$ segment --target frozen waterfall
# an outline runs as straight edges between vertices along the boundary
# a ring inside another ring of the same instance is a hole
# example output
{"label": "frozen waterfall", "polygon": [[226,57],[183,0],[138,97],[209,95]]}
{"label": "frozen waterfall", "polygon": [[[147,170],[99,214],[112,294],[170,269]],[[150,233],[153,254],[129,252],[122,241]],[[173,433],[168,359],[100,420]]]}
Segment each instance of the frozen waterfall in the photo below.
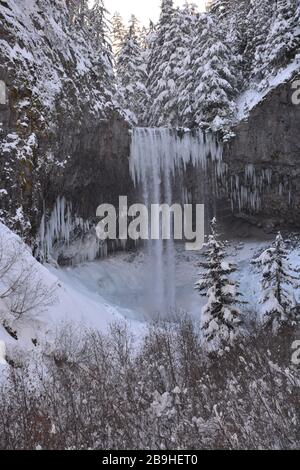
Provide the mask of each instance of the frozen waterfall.
{"label": "frozen waterfall", "polygon": [[193,167],[200,166],[203,170],[207,169],[209,158],[216,163],[216,167],[221,170],[222,163],[223,147],[212,133],[205,133],[199,129],[195,130],[179,131],[175,129],[161,128],[134,128],[133,133],[131,147],[130,165],[131,175],[135,184],[141,183],[145,180],[145,176],[155,168],[159,171],[163,168],[167,168],[170,175],[174,176],[176,170],[181,169],[185,169],[188,163],[192,163]]}
{"label": "frozen waterfall", "polygon": [[[130,161],[130,170],[132,179],[139,193],[140,201],[148,207],[152,204],[163,203],[170,205],[176,202],[181,204],[190,203],[192,198],[183,182],[185,171],[189,165],[199,171],[199,187],[204,187],[208,168],[213,166],[213,172],[218,174],[222,172],[222,147],[212,133],[205,133],[199,129],[186,131],[164,128],[134,128],[132,137]],[[147,241],[147,248],[151,262],[150,272],[149,301],[157,312],[165,314],[176,308],[175,295],[175,252],[173,239],[166,241],[160,240]],[[194,201],[202,205],[205,200]]]}

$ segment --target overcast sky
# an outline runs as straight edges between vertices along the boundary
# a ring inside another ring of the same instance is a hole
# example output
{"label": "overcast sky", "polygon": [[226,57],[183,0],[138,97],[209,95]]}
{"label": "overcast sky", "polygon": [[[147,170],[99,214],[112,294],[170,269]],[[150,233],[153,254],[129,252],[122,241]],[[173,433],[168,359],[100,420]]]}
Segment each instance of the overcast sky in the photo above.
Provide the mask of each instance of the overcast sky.
{"label": "overcast sky", "polygon": [[[136,15],[140,21],[144,24],[148,24],[149,20],[157,21],[160,11],[161,0],[105,0],[106,7],[110,12],[112,14],[117,11],[122,15],[125,21],[128,21],[132,13]],[[191,3],[197,4],[200,10],[204,10],[205,0],[194,0]],[[180,6],[184,4],[184,0],[175,0],[176,6]]]}

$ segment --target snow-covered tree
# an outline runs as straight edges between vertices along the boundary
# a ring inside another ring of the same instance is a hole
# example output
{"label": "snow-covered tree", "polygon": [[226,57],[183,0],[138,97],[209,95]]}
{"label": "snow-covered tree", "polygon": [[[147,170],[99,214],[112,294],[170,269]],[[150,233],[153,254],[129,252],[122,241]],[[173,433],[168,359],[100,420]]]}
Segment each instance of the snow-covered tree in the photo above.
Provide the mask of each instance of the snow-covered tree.
{"label": "snow-covered tree", "polygon": [[202,296],[206,296],[208,300],[202,311],[202,329],[204,340],[209,351],[218,351],[230,346],[240,332],[239,330],[241,323],[241,313],[236,305],[241,304],[240,298],[241,294],[238,291],[238,284],[229,277],[237,270],[234,264],[225,261],[226,255],[225,244],[220,239],[216,225],[216,219],[213,219],[211,225],[211,233],[205,246],[205,261],[199,264],[203,269],[200,280],[196,284],[196,288]]}
{"label": "snow-covered tree", "polygon": [[146,87],[147,77],[147,72],[144,54],[144,52],[139,44],[137,34],[134,28],[134,24],[132,23],[126,36],[122,47],[118,55],[116,64],[119,88],[119,98],[121,106],[129,112],[131,119],[134,124],[143,124],[144,107],[147,106],[149,98],[148,92]]}
{"label": "snow-covered tree", "polygon": [[178,23],[174,18],[176,14],[173,4],[173,0],[163,0],[161,14],[154,39],[151,44],[151,48],[149,52],[149,65],[148,63],[149,73],[148,88],[151,98],[152,104],[146,112],[149,125],[158,126],[170,125],[177,120],[177,95],[176,84],[174,78],[174,70],[177,66],[177,62],[178,58],[176,54],[177,42],[179,39],[179,33],[177,29]]}
{"label": "snow-covered tree", "polygon": [[120,52],[122,46],[126,35],[126,29],[124,24],[123,19],[119,12],[117,12],[113,15],[112,22],[112,45],[115,56],[117,57]]}
{"label": "snow-covered tree", "polygon": [[89,21],[90,25],[89,30],[89,35],[94,49],[97,55],[96,67],[97,69],[97,74],[101,74],[102,78],[103,94],[107,94],[112,98],[116,83],[113,68],[113,56],[110,38],[110,24],[107,18],[108,12],[105,7],[103,0],[95,0],[95,2],[89,13]]}
{"label": "snow-covered tree", "polygon": [[249,24],[249,14],[251,7],[251,2],[248,0],[231,0],[230,5],[230,15],[225,17],[227,34],[227,42],[231,48],[233,48],[237,57],[237,62],[239,66],[241,74],[240,81],[242,86],[242,82],[246,77],[247,71],[249,71],[249,66],[245,52],[247,47]]}
{"label": "snow-covered tree", "polygon": [[[246,57],[244,56],[244,52],[247,46],[247,41],[249,26],[249,13],[251,6],[251,0],[214,0],[209,8],[210,14],[223,31],[223,38],[226,38],[226,43],[236,57],[236,61],[239,69],[237,73],[247,70]],[[242,84],[242,76],[238,78],[241,86]]]}
{"label": "snow-covered tree", "polygon": [[90,29],[93,41],[96,48],[100,48],[111,49],[111,44],[110,38],[111,28],[109,22],[107,18],[108,12],[104,4],[104,0],[95,0],[94,4],[89,13],[89,17]]}
{"label": "snow-covered tree", "polygon": [[187,127],[193,127],[194,119],[194,110],[193,106],[194,100],[194,93],[196,86],[196,78],[193,72],[193,64],[196,59],[197,51],[198,38],[202,23],[198,17],[195,7],[186,2],[182,10],[178,11],[178,17],[180,33],[178,53],[180,58],[177,69],[177,75],[176,79],[178,94],[177,102],[178,110],[178,124]]}
{"label": "snow-covered tree", "polygon": [[300,40],[295,23],[296,11],[296,0],[276,0],[274,7],[274,14],[271,28],[268,35],[264,52],[263,60],[267,66],[267,70],[265,76],[273,72],[293,59],[297,49],[300,50]]}
{"label": "snow-covered tree", "polygon": [[288,252],[285,247],[283,239],[279,232],[276,238],[274,245],[267,249],[257,258],[252,261],[252,263],[262,268],[262,278],[261,282],[262,296],[261,300],[262,308],[262,318],[264,326],[271,327],[275,333],[283,324],[292,324],[296,318],[292,312],[295,305],[295,299],[293,289],[297,286],[299,277],[295,275],[296,271],[288,264]]}
{"label": "snow-covered tree", "polygon": [[138,41],[140,42],[141,34],[141,27],[140,23],[138,19],[135,15],[132,14],[129,21],[129,30],[130,28],[133,30]]}
{"label": "snow-covered tree", "polygon": [[263,59],[264,53],[264,49],[266,45],[268,35],[271,28],[275,2],[271,2],[264,0],[250,0],[250,7],[246,19],[246,48],[244,54],[244,59],[246,63],[245,79],[250,79],[255,78],[262,79],[262,71],[266,65]]}
{"label": "snow-covered tree", "polygon": [[198,82],[198,85],[195,91],[195,120],[198,126],[205,125],[210,127],[214,130],[225,128],[230,125],[235,113],[235,99],[237,92],[237,67],[235,55],[226,42],[226,38],[220,25],[216,24],[214,18],[207,15],[205,19],[205,24],[199,39],[199,51],[198,58],[194,65],[194,72]]}
{"label": "snow-covered tree", "polygon": [[212,0],[209,9],[210,12],[218,17],[218,19],[222,19],[226,18],[229,14],[230,10],[230,6],[231,0]]}
{"label": "snow-covered tree", "polygon": [[72,24],[73,23],[78,27],[83,30],[87,27],[89,16],[89,1],[87,0],[67,0],[66,3],[70,16]]}
{"label": "snow-covered tree", "polygon": [[153,37],[155,30],[155,24],[150,20],[148,27],[144,26],[141,28],[140,37],[140,42],[143,49],[146,50],[149,48],[149,44],[151,43],[151,38]]}

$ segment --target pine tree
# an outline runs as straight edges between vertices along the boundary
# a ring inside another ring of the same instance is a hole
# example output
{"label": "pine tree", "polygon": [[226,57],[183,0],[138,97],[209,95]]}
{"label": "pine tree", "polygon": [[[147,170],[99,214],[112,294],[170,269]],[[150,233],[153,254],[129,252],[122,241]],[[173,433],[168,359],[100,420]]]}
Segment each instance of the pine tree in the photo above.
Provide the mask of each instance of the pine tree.
{"label": "pine tree", "polygon": [[124,24],[123,19],[120,13],[116,12],[113,17],[112,20],[112,43],[113,51],[116,57],[118,57],[118,53],[119,54],[123,44],[126,34],[126,29]]}
{"label": "pine tree", "polygon": [[292,309],[294,306],[294,298],[293,291],[287,287],[296,287],[298,277],[292,274],[297,272],[289,265],[287,260],[288,256],[288,252],[285,248],[283,239],[280,233],[276,237],[274,245],[263,252],[258,258],[253,260],[252,263],[262,268],[262,279],[261,283],[262,295],[261,302],[262,306],[262,317],[264,325],[271,328],[275,333],[279,328],[285,324],[292,324],[295,319]]}
{"label": "pine tree", "polygon": [[139,43],[141,39],[141,28],[140,23],[138,19],[135,15],[132,14],[129,21],[129,28],[131,28],[135,35]]}
{"label": "pine tree", "polygon": [[230,13],[229,17],[226,17],[227,41],[229,45],[234,51],[237,57],[237,61],[240,71],[240,78],[239,76],[240,87],[242,88],[243,84],[247,79],[247,71],[249,71],[249,66],[245,52],[247,48],[248,41],[249,21],[249,14],[251,7],[251,2],[248,0],[231,0],[230,7]]}
{"label": "pine tree", "polygon": [[299,35],[297,38],[297,31],[295,23],[296,11],[296,0],[278,0],[276,1],[272,27],[269,33],[267,40],[263,58],[264,61],[267,66],[265,76],[277,70],[291,61],[294,57],[297,50],[300,51],[300,40]]}
{"label": "pine tree", "polygon": [[146,86],[147,78],[147,73],[144,55],[143,51],[139,44],[137,34],[134,28],[136,24],[132,23],[126,36],[123,45],[117,58],[117,63],[116,65],[118,78],[120,102],[124,109],[126,109],[130,114],[131,119],[134,124],[143,124],[144,107],[147,106],[149,98]]}
{"label": "pine tree", "polygon": [[87,28],[89,15],[89,4],[88,0],[67,0],[66,4],[70,14],[71,22],[73,23],[82,30],[84,30]]}
{"label": "pine tree", "polygon": [[221,26],[216,24],[214,18],[207,15],[205,19],[205,25],[199,39],[199,50],[198,57],[194,65],[194,73],[197,78],[198,85],[195,91],[195,120],[198,126],[208,126],[215,131],[221,128],[225,129],[230,126],[236,110],[235,99],[237,92],[237,64],[234,55],[226,42],[225,36]]}
{"label": "pine tree", "polygon": [[239,86],[242,87],[243,81],[242,73],[247,69],[246,61],[244,56],[244,52],[247,46],[247,35],[249,27],[248,22],[248,16],[252,2],[248,0],[214,0],[209,10],[214,19],[216,24],[220,25],[224,33],[223,37],[226,37],[226,42],[228,46],[232,51],[236,57],[236,61],[238,69],[237,74],[241,75],[237,77]]}
{"label": "pine tree", "polygon": [[149,44],[151,43],[151,38],[153,35],[155,30],[155,26],[154,23],[150,20],[148,27],[144,26],[142,27],[140,37],[140,42],[143,49],[146,50],[149,48]]}
{"label": "pine tree", "polygon": [[95,0],[92,9],[90,10],[89,17],[90,29],[91,35],[94,45],[96,49],[111,50],[111,44],[110,37],[111,29],[107,18],[108,12],[105,7],[103,0]]}
{"label": "pine tree", "polygon": [[178,16],[180,31],[180,46],[178,50],[178,54],[181,55],[178,65],[178,71],[176,80],[178,92],[178,125],[186,127],[193,127],[194,121],[194,110],[193,106],[194,100],[194,93],[196,86],[196,82],[193,70],[193,64],[196,59],[198,39],[198,34],[202,24],[198,17],[197,12],[194,6],[190,5],[186,2],[183,9],[179,12]]}
{"label": "pine tree", "polygon": [[226,254],[225,245],[219,238],[216,225],[216,219],[213,219],[211,225],[211,234],[205,247],[205,253],[206,261],[199,264],[204,270],[199,281],[196,283],[196,289],[199,290],[201,295],[208,298],[207,304],[203,307],[202,314],[202,330],[205,343],[210,351],[222,350],[230,345],[238,335],[241,323],[240,312],[236,306],[242,302],[239,299],[241,295],[238,291],[238,283],[231,280],[229,276],[236,271],[236,266],[225,261]]}
{"label": "pine tree", "polygon": [[97,69],[97,75],[101,73],[102,79],[102,87],[103,85],[102,93],[112,100],[116,85],[115,76],[113,68],[113,57],[112,48],[110,40],[110,25],[107,18],[108,12],[105,7],[103,0],[95,0],[95,3],[89,13],[89,35],[93,48],[97,55],[97,60],[95,65]]}
{"label": "pine tree", "polygon": [[246,32],[247,40],[247,45],[245,51],[245,60],[247,64],[247,69],[246,80],[255,78],[258,80],[262,79],[264,69],[266,65],[263,58],[269,32],[272,26],[272,21],[274,10],[274,6],[275,2],[271,2],[264,0],[251,0],[247,18],[247,28]]}
{"label": "pine tree", "polygon": [[177,94],[176,85],[174,79],[174,70],[177,65],[176,47],[179,36],[177,29],[178,22],[173,20],[176,15],[172,0],[162,0],[162,9],[160,18],[155,35],[151,44],[151,48],[149,52],[149,73],[148,88],[151,98],[152,103],[150,107],[146,112],[149,125],[156,126],[172,125],[178,120],[177,105]]}

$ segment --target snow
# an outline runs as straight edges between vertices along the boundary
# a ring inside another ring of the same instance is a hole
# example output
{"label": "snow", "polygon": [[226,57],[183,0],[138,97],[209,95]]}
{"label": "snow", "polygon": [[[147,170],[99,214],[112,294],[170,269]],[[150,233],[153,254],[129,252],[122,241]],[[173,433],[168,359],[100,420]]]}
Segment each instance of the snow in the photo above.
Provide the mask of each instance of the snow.
{"label": "snow", "polygon": [[[90,283],[88,289],[83,282],[75,282],[74,277],[68,275],[68,270],[55,269],[51,266],[43,266],[33,258],[27,246],[14,234],[0,222],[0,237],[9,251],[20,245],[23,246],[22,257],[16,267],[18,271],[27,266],[33,267],[37,276],[49,290],[55,285],[55,302],[44,311],[36,312],[32,316],[15,320],[11,316],[5,299],[0,301],[1,319],[9,319],[10,323],[18,334],[18,345],[27,350],[33,350],[32,339],[37,339],[38,343],[50,342],[54,340],[57,328],[69,324],[74,327],[93,328],[105,332],[112,323],[125,321],[126,309],[119,308],[112,302],[106,301]],[[11,347],[16,346],[16,342],[1,325],[0,330],[0,340]],[[136,321],[128,322],[132,330],[140,333],[141,327],[140,322]],[[0,291],[5,280],[0,279]],[[89,274],[93,273],[93,265],[91,270]],[[32,289],[36,288],[33,284]]]}
{"label": "snow", "polygon": [[[0,338],[10,355],[14,349],[21,349],[23,354],[35,350],[31,339],[36,338],[39,344],[53,344],[58,329],[64,326],[80,329],[92,327],[102,332],[106,332],[112,322],[126,322],[138,343],[150,321],[156,320],[160,312],[160,318],[172,319],[172,311],[157,312],[151,277],[151,260],[148,254],[142,251],[120,254],[96,261],[83,263],[74,267],[57,268],[52,265],[42,265],[35,260],[27,247],[24,245],[23,259],[35,268],[38,276],[49,288],[54,285],[56,298],[55,303],[48,307],[47,311],[37,312],[25,321],[20,320],[12,324],[18,335],[18,341],[12,338],[4,328],[0,325]],[[240,308],[246,325],[261,320],[260,287],[261,274],[249,263],[253,258],[257,258],[271,243],[267,240],[255,240],[246,240],[242,244],[235,240],[228,243],[228,262],[237,264],[239,270],[231,277],[240,283],[240,290],[243,294],[242,300],[250,303]],[[201,318],[202,307],[207,303],[207,299],[201,298],[193,287],[199,276],[200,253],[196,252],[185,252],[184,245],[178,244],[175,248],[175,270],[174,285],[167,283],[163,289],[175,289],[176,313],[181,314],[188,312],[196,322]],[[8,243],[20,242],[20,239],[1,223],[0,225],[0,237]],[[300,262],[299,251],[297,247],[292,249],[289,259],[290,265],[299,266]],[[4,301],[0,299],[0,311],[8,315]],[[296,300],[299,300],[299,291],[295,291]],[[211,323],[210,328],[215,329],[216,325]],[[165,263],[165,254],[163,254],[162,263]],[[169,296],[168,292],[164,290],[164,295]]]}
{"label": "snow", "polygon": [[1,340],[0,341],[0,367],[1,365],[5,365],[7,364],[5,359],[6,353],[6,349],[5,342]]}
{"label": "snow", "polygon": [[267,82],[264,89],[259,90],[252,87],[244,92],[238,97],[237,102],[237,120],[240,121],[247,118],[251,110],[257,105],[274,89],[281,84],[288,81],[293,77],[295,73],[300,71],[300,60],[298,56],[292,63],[291,62],[288,66],[281,70],[275,75],[268,78]]}
{"label": "snow", "polygon": [[[114,308],[122,316],[134,322],[148,322],[156,319],[158,313],[155,307],[155,302],[151,280],[151,260],[148,254],[142,251],[138,251],[134,253],[127,253],[111,256],[105,259],[68,268],[56,269],[52,266],[48,266],[49,270],[56,275],[63,284],[89,298],[93,298],[96,302],[100,299],[105,299],[106,303]],[[263,251],[270,245],[270,241],[246,240],[241,246],[237,240],[229,242],[228,253],[228,262],[237,264],[239,270],[231,277],[240,283],[239,291],[243,293],[242,300],[250,303],[241,308],[246,316],[246,323],[254,320],[253,313],[259,321],[261,308],[260,301],[260,275],[250,261]],[[202,258],[198,252],[185,252],[184,245],[178,244],[175,248],[175,277],[176,311],[181,312],[188,312],[196,320],[200,318],[201,310],[206,302],[194,289],[194,285],[199,276],[199,262]],[[290,263],[294,266],[299,265],[300,258],[296,248],[291,252]],[[170,312],[166,311],[161,317],[170,319]],[[162,264],[166,263],[166,254],[163,254]],[[167,284],[164,289],[172,289],[171,285]],[[249,304],[251,311],[248,316]],[[169,295],[164,290],[164,295]],[[296,292],[297,298],[300,293]]]}

